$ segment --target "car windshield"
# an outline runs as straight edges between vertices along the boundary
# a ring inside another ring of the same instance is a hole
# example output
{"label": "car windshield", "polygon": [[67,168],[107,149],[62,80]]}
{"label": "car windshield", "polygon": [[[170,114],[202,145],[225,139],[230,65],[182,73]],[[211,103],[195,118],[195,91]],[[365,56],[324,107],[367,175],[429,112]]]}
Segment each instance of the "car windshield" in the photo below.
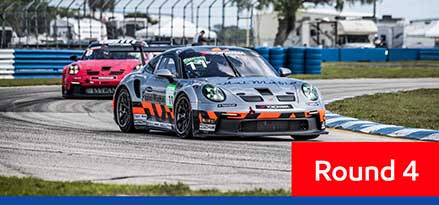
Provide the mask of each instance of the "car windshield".
{"label": "car windshield", "polygon": [[84,55],[83,56],[83,60],[91,60],[104,59],[102,60],[111,59],[136,59],[141,60],[141,54],[139,51],[127,50],[119,50],[99,49],[90,49],[90,48],[86,50]]}
{"label": "car windshield", "polygon": [[260,57],[254,54],[247,52],[236,51],[214,52],[202,52],[185,52],[181,54],[181,56],[183,63],[183,68],[184,75],[188,78],[222,77],[249,77],[266,76],[271,77],[278,76],[275,70],[265,61]]}

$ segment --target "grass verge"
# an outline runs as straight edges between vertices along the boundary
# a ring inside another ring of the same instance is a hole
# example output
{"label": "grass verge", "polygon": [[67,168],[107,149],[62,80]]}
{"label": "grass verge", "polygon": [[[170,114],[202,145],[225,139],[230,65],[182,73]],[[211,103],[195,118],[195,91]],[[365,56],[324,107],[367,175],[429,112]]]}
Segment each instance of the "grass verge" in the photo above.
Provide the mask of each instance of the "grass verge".
{"label": "grass verge", "polygon": [[439,130],[439,89],[421,89],[417,90],[392,93],[387,93],[356,97],[334,102],[325,107],[332,112],[342,115],[380,123],[398,125],[415,128],[422,128]]}
{"label": "grass verge", "polygon": [[61,79],[0,79],[0,87],[5,87],[20,86],[24,86],[43,85],[60,85],[61,83]]}
{"label": "grass verge", "polygon": [[353,62],[347,63],[322,63],[322,74],[318,75],[292,75],[291,77],[302,79],[331,79],[354,78],[419,78],[430,77],[439,78],[439,62],[429,61],[412,61],[410,62],[392,62],[384,63],[386,62],[378,63],[357,63]]}
{"label": "grass verge", "polygon": [[172,184],[146,185],[130,185],[106,184],[87,182],[67,182],[49,181],[28,177],[21,178],[19,177],[10,177],[0,176],[0,195],[3,196],[116,196],[120,195],[137,196],[290,196],[290,190],[276,189],[272,190],[258,189],[243,191],[227,191],[225,192],[214,189],[193,190],[188,186],[182,183]]}

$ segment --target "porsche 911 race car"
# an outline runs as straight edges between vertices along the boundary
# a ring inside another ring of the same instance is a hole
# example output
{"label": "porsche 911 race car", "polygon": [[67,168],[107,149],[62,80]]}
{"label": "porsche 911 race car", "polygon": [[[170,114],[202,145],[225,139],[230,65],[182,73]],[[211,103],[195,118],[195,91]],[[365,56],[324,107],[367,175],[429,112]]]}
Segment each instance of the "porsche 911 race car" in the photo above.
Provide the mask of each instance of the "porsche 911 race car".
{"label": "porsche 911 race car", "polygon": [[298,140],[312,139],[326,133],[325,128],[325,108],[320,94],[317,88],[306,82],[299,80],[285,77],[292,73],[284,67],[277,71],[257,53],[248,49],[233,47],[220,47],[201,46],[171,49],[154,58],[142,68],[126,76],[117,87],[113,99],[114,120],[123,132],[132,132],[138,130],[162,130],[173,131],[181,138],[217,136],[264,136],[289,135]]}
{"label": "porsche 911 race car", "polygon": [[152,58],[152,54],[143,51],[147,47],[146,43],[142,41],[128,40],[109,40],[107,41],[100,41],[92,42],[85,51],[79,60],[74,56],[70,57],[74,62],[64,67],[62,75],[62,93],[63,97],[98,96],[112,96],[116,87],[124,76],[133,71],[140,68]]}

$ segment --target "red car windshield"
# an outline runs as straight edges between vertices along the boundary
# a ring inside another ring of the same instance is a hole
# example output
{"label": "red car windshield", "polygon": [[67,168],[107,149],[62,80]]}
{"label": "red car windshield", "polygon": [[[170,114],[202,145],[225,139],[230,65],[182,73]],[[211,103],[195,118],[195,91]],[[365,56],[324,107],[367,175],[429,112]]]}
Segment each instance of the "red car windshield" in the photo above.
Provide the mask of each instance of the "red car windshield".
{"label": "red car windshield", "polygon": [[128,51],[101,49],[87,49],[84,54],[82,59],[85,60],[96,60],[100,59],[104,60],[113,59],[119,60],[117,59],[134,59],[141,60],[141,52],[139,51]]}

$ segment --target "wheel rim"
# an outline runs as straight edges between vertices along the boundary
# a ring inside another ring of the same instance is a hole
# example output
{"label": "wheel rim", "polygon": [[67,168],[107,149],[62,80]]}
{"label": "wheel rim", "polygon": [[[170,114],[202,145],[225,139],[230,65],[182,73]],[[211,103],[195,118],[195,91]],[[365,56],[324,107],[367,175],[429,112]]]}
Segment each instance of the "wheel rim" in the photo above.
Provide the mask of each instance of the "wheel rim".
{"label": "wheel rim", "polygon": [[190,123],[190,108],[188,100],[186,98],[182,98],[178,104],[176,111],[176,128],[177,132],[181,134],[185,132],[189,129]]}
{"label": "wheel rim", "polygon": [[130,115],[130,110],[129,99],[128,95],[124,92],[123,92],[118,96],[117,115],[119,124],[121,127],[125,127],[128,124]]}

